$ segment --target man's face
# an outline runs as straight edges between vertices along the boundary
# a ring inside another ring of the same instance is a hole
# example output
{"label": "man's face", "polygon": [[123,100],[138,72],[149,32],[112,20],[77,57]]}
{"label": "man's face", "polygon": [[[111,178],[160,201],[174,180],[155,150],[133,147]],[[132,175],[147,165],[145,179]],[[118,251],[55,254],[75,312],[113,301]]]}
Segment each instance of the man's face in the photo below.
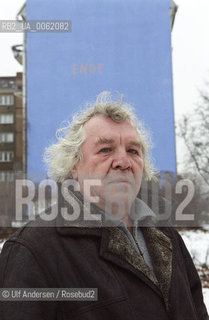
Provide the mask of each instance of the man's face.
{"label": "man's face", "polygon": [[140,188],[143,171],[143,157],[139,137],[136,130],[127,120],[120,123],[116,123],[112,119],[102,116],[95,116],[85,123],[84,127],[86,139],[81,148],[83,156],[82,160],[78,162],[73,171],[72,171],[74,179],[78,180],[82,192],[85,196],[84,180],[100,179],[100,185],[91,186],[91,196],[98,196],[98,201],[97,205],[104,210],[107,208],[107,204],[111,202],[114,206],[123,204],[126,209],[130,209],[130,207],[137,195]]}

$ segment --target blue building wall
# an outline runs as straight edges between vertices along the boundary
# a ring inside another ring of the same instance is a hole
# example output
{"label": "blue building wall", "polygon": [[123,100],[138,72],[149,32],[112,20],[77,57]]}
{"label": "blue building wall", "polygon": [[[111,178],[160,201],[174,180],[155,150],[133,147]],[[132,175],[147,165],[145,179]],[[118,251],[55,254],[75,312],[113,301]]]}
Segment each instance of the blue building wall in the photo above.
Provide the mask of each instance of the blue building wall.
{"label": "blue building wall", "polygon": [[27,169],[30,174],[44,173],[45,169],[41,159],[45,147],[55,140],[55,132],[62,124],[62,120],[71,119],[72,114],[86,101],[92,100],[102,91],[118,91],[124,94],[125,101],[131,102],[136,109],[138,115],[145,123],[152,133],[154,145],[152,153],[157,169],[176,171],[172,86],[170,32],[169,9],[169,0],[72,0],[29,0],[27,4],[27,20],[72,20],[72,33],[27,33],[27,118],[28,160]]}

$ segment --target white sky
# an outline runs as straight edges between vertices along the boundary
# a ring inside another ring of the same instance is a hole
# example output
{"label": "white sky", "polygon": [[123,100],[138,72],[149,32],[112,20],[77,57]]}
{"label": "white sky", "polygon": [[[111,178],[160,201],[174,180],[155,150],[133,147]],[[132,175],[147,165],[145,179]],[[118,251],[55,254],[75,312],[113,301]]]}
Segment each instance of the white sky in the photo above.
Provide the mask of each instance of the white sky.
{"label": "white sky", "polygon": [[[199,100],[199,90],[206,88],[206,82],[209,82],[209,0],[174,0],[179,7],[176,16],[174,27],[172,33],[172,39],[173,77],[174,101],[175,119],[177,124],[182,114],[186,114],[192,110]],[[183,160],[187,151],[186,147],[181,139],[177,137],[176,139],[177,169],[179,173],[184,169]]]}
{"label": "white sky", "polygon": [[[21,33],[0,33],[0,76],[15,76],[16,72],[20,72],[22,71],[22,67],[16,60],[13,55],[11,48],[13,45],[22,44],[23,42],[23,34]],[[21,7],[25,2],[25,0],[0,0],[0,20],[16,20],[16,15],[19,11]]]}
{"label": "white sky", "polygon": [[[198,89],[204,88],[204,83],[209,80],[209,0],[174,0],[179,7],[178,9],[172,34],[173,77],[174,99],[175,119],[178,120],[182,113],[186,113],[190,111],[198,100]],[[14,76],[18,71],[22,71],[22,66],[14,59],[11,47],[16,44],[22,44],[23,33],[0,33],[0,76]],[[15,19],[17,13],[26,0],[0,0],[0,20]],[[184,148],[181,142],[177,138],[177,162],[180,163],[183,157],[183,153]]]}
{"label": "white sky", "polygon": [[205,86],[205,82],[209,80],[209,0],[174,0],[179,7],[176,16],[174,27],[172,32],[173,62],[173,76],[174,98],[175,111],[177,117],[184,112],[189,112],[198,100],[198,91]]}

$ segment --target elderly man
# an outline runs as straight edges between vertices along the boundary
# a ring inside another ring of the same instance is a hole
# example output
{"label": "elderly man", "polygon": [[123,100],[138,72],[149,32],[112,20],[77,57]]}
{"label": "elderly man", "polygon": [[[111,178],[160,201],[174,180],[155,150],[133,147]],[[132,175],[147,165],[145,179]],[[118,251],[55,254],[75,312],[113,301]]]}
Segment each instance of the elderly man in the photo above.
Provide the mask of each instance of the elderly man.
{"label": "elderly man", "polygon": [[82,113],[66,128],[60,131],[65,134],[58,137],[58,142],[46,149],[45,160],[49,166],[49,176],[59,183],[58,215],[53,221],[46,221],[41,215],[14,234],[5,244],[0,258],[0,286],[6,288],[97,288],[98,297],[96,301],[83,300],[39,301],[1,301],[1,320],[52,319],[106,320],[111,319],[132,320],[136,319],[151,320],[164,320],[168,319],[179,320],[207,320],[208,316],[203,301],[200,281],[190,256],[181,238],[173,228],[149,226],[151,221],[155,220],[155,214],[137,197],[143,177],[150,179],[155,175],[148,157],[148,146],[146,133],[129,108],[121,99],[111,102],[109,93],[101,93],[93,106]]}

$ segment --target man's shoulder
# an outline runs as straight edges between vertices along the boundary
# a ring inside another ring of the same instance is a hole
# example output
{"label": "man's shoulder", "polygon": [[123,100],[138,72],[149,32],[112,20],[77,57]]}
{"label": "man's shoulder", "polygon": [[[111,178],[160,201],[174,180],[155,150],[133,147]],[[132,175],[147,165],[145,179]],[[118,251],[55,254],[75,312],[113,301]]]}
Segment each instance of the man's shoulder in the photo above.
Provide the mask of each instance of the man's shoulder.
{"label": "man's shoulder", "polygon": [[174,243],[175,245],[175,246],[179,247],[179,246],[181,247],[183,240],[181,237],[180,233],[178,231],[175,227],[168,225],[170,226],[157,227],[156,229],[160,231],[162,233],[167,237],[169,238],[173,245]]}
{"label": "man's shoulder", "polygon": [[176,227],[169,225],[161,227],[159,227],[157,228],[165,234],[170,238],[174,240],[177,240],[181,237]]}
{"label": "man's shoulder", "polygon": [[46,221],[41,218],[41,215],[37,215],[34,220],[30,221],[27,222],[14,233],[9,237],[7,241],[14,242],[39,242],[39,243],[43,241],[47,242],[47,239],[52,238],[50,237],[56,236],[56,222],[54,221]]}

